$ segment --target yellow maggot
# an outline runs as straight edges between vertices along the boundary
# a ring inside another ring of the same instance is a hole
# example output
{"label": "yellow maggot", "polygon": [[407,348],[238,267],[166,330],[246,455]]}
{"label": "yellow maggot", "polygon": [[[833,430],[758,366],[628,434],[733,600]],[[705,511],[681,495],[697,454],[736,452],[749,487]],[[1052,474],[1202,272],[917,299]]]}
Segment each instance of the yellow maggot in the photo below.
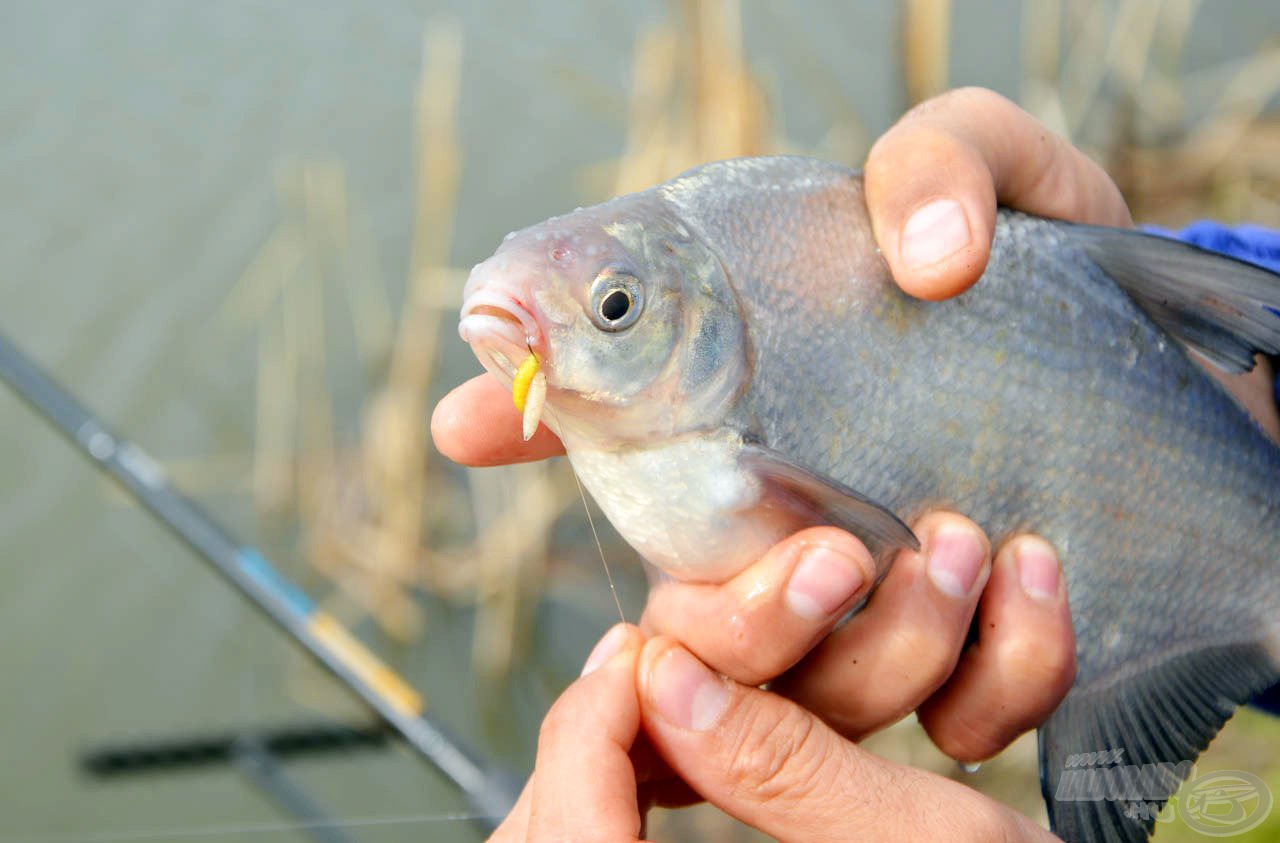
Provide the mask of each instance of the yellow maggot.
{"label": "yellow maggot", "polygon": [[546,377],[540,370],[540,360],[531,352],[520,366],[513,380],[512,395],[515,406],[522,414],[522,433],[524,441],[529,441],[537,430],[546,397]]}
{"label": "yellow maggot", "polygon": [[524,360],[519,367],[513,381],[512,396],[516,409],[523,414],[531,383],[540,368],[540,360],[531,352]]}

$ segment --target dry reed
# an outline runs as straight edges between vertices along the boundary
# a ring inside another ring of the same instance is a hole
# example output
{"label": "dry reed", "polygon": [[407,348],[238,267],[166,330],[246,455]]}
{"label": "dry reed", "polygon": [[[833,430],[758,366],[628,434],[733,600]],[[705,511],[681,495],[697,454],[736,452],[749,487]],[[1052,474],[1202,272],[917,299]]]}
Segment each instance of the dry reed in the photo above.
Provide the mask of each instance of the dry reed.
{"label": "dry reed", "polygon": [[[442,314],[456,311],[464,271],[450,267],[454,208],[462,162],[456,132],[463,36],[454,24],[435,24],[425,34],[417,110],[417,206],[406,296],[396,330],[367,245],[355,244],[341,168],[314,161],[286,174],[280,189],[286,218],[265,244],[228,300],[228,312],[259,327],[258,415],[252,479],[257,506],[268,517],[297,516],[310,562],[334,585],[328,604],[350,622],[368,613],[393,640],[411,643],[422,634],[426,623],[417,590],[476,603],[474,662],[481,676],[501,678],[520,655],[530,605],[538,599],[551,553],[551,530],[578,498],[562,472],[541,464],[460,476],[431,457],[426,401],[438,363]],[[1198,4],[1189,2],[1026,0],[1023,13],[1024,105],[1053,128],[1098,157],[1116,176],[1138,218],[1172,223],[1203,214],[1280,225],[1280,122],[1262,112],[1280,85],[1280,47],[1263,51],[1196,83],[1218,86],[1213,107],[1193,117],[1178,65]],[[645,187],[702,161],[792,147],[776,129],[770,99],[746,59],[737,0],[671,2],[665,22],[636,39],[623,155],[586,173],[596,198]],[[336,447],[323,339],[325,277],[335,264],[366,372],[378,373],[389,350],[384,381],[365,407],[359,445]],[[950,2],[903,0],[903,84],[911,103],[948,86]],[[971,780],[1034,815],[1041,812],[1032,743],[1024,740]],[[910,720],[871,739],[870,747],[898,760],[956,776],[956,765],[936,753]],[[653,827],[723,840],[750,837],[705,811],[683,817],[656,812]],[[848,127],[865,150],[859,115],[850,110],[830,115],[832,127]]]}

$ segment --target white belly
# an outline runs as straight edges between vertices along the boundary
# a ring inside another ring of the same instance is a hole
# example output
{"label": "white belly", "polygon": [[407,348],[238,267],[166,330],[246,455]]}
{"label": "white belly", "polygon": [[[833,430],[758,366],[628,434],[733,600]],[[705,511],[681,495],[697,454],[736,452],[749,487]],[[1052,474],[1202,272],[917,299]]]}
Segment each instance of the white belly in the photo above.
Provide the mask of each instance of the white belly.
{"label": "white belly", "polygon": [[761,511],[763,486],[754,476],[738,467],[739,442],[731,436],[691,435],[647,448],[630,448],[613,451],[574,449],[568,453],[575,470],[618,532],[651,563],[678,579],[717,582],[730,578],[758,558],[768,548],[791,532],[794,524],[790,513]]}

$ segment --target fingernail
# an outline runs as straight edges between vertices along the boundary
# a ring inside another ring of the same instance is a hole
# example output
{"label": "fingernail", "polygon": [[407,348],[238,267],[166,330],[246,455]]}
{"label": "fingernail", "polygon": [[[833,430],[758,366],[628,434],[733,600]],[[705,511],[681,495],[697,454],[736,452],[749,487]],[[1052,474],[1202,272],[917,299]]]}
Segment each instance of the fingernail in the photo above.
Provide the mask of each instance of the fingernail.
{"label": "fingernail", "polygon": [[903,228],[901,244],[901,257],[908,268],[926,267],[941,261],[968,245],[971,237],[968,221],[961,205],[953,199],[940,199],[929,203],[914,212]]}
{"label": "fingernail", "polygon": [[856,559],[830,547],[815,545],[805,549],[789,581],[785,594],[786,605],[796,615],[807,620],[823,619],[835,613],[861,588],[865,580],[862,567]]}
{"label": "fingernail", "polygon": [[654,669],[652,691],[653,702],[663,717],[677,727],[699,731],[705,731],[715,725],[726,708],[730,698],[730,692],[723,679],[709,670],[682,648],[674,645],[660,660]]}
{"label": "fingernail", "polygon": [[938,589],[954,597],[963,598],[969,595],[979,575],[986,555],[985,548],[979,538],[970,531],[953,529],[936,532],[929,540],[927,566],[928,575]]}
{"label": "fingernail", "polygon": [[628,637],[626,627],[618,623],[604,635],[595,646],[588,657],[582,670],[581,676],[585,676],[597,669],[621,650]]}
{"label": "fingernail", "polygon": [[1042,540],[1031,538],[1024,538],[1015,546],[1015,560],[1018,567],[1019,581],[1025,593],[1036,600],[1051,600],[1057,597],[1060,574],[1060,568],[1054,549]]}

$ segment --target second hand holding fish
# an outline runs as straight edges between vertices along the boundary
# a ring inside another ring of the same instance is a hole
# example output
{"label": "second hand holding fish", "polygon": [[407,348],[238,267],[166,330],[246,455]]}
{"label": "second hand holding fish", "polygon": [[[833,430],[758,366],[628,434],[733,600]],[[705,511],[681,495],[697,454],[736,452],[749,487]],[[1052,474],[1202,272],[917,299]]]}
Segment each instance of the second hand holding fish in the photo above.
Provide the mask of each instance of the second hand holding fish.
{"label": "second hand holding fish", "polygon": [[[670,582],[651,592],[642,623],[648,632],[673,635],[716,671],[750,685],[787,672],[792,693],[798,689],[805,704],[848,736],[865,735],[912,701],[920,701],[919,718],[939,748],[959,760],[981,760],[995,754],[1026,729],[1038,724],[1062,700],[1074,673],[1074,640],[1064,592],[1056,601],[1026,600],[1012,553],[1002,550],[982,592],[979,643],[961,653],[970,624],[968,614],[959,610],[936,619],[914,609],[920,604],[909,584],[928,585],[915,566],[895,564],[874,601],[832,637],[825,637],[836,618],[796,625],[785,604],[794,565],[778,562],[797,559],[815,535],[809,530],[781,542],[749,569],[723,585]],[[984,91],[982,97],[1000,100],[997,110],[973,108],[970,92],[956,92],[933,102],[927,127],[914,111],[874,147],[867,164],[868,207],[886,256],[901,282],[915,278],[892,246],[914,210],[939,197],[957,197],[966,208],[988,202],[991,194],[1031,212],[1052,213],[1085,222],[1110,223],[1129,218],[1115,188],[1101,171],[1076,183],[1074,206],[1062,206],[1062,192],[1006,196],[1008,182],[1027,181],[1034,162],[1021,155],[1019,144],[989,144],[972,136],[977,126],[990,126],[993,134],[1023,139],[1045,129],[1014,105]],[[540,459],[564,453],[562,442],[543,427],[527,442],[513,434],[521,419],[511,409],[511,392],[487,373],[471,380],[442,399],[432,418],[433,441],[448,456],[466,465],[483,466]],[[969,243],[929,268],[924,279],[945,286],[941,295],[959,293],[981,273],[990,249],[990,232],[974,224]],[[897,670],[867,679],[865,652],[883,650],[892,655],[900,643],[898,664],[934,665],[926,670]],[[1079,169],[1072,163],[1081,153],[1062,144],[1064,150],[1038,171],[1046,184],[1060,183]],[[821,543],[853,559],[868,553],[859,540],[836,528],[820,528]],[[981,532],[970,520],[949,513],[932,514],[938,530]],[[869,709],[862,701],[872,686],[881,692],[883,701]],[[800,660],[819,641],[824,658]],[[749,801],[753,793],[726,784],[732,792]],[[916,522],[912,529],[928,543],[929,531]]]}
{"label": "second hand holding fish", "polygon": [[[896,138],[888,147],[884,146],[885,140],[877,148],[882,160],[893,157],[887,153],[894,150],[901,151],[913,145],[914,137],[926,137],[936,142],[938,134],[938,123],[946,124],[947,120],[951,120],[950,125],[942,125],[956,140],[954,146],[962,148],[976,148],[983,155],[976,156],[979,162],[977,166],[957,169],[953,166],[941,166],[933,173],[927,168],[919,168],[919,159],[913,161],[913,171],[900,175],[894,184],[905,184],[902,192],[907,193],[923,184],[929,189],[946,193],[948,187],[960,198],[961,204],[967,207],[976,203],[982,203],[983,192],[979,184],[983,180],[976,175],[980,169],[986,174],[988,191],[995,193],[1005,202],[1032,202],[1061,203],[1061,200],[1048,201],[1041,197],[1037,198],[1035,192],[1012,198],[1006,192],[1007,185],[1017,185],[1019,180],[1016,176],[1016,167],[1011,169],[1009,158],[1015,148],[1024,148],[1025,145],[1001,145],[994,148],[981,149],[983,141],[982,132],[974,133],[974,125],[997,125],[1001,120],[991,121],[991,114],[982,115],[984,120],[973,120],[966,126],[964,116],[947,105],[954,106],[961,97],[953,96],[948,98],[949,102],[937,102],[929,115],[933,117],[931,127],[915,136],[910,131],[901,127],[895,130]],[[983,697],[983,684],[1002,689],[996,692],[1002,705],[995,707],[987,706],[988,720],[997,719],[1007,708],[1010,688],[1009,683],[994,682],[976,683],[971,680],[984,670],[990,679],[999,679],[1000,670],[1004,670],[1006,677],[1019,674],[1019,661],[1012,663],[995,658],[973,660],[966,656],[965,660],[961,661],[960,668],[943,690],[935,697],[945,701],[947,688],[951,688],[951,703],[966,697],[972,700]],[[882,246],[886,246],[886,255],[891,265],[895,264],[896,249],[893,249],[883,236],[883,219],[887,216],[892,220],[892,212],[886,214],[884,203],[876,201],[876,193],[873,192],[874,176],[884,170],[874,165],[878,157],[873,154],[872,161],[868,161],[868,199],[873,221],[879,220],[876,232],[881,236]],[[968,266],[972,267],[974,263],[974,254],[978,256],[978,272],[986,253],[987,247],[982,234],[980,214],[976,224],[973,219],[969,220],[970,241],[968,251],[964,247],[951,254],[960,256],[960,260],[968,261]],[[1060,155],[1061,149],[1049,158],[1053,165],[1045,171],[1039,171],[1035,180],[1020,179],[1021,184],[1061,184],[1063,179],[1052,177],[1053,166],[1060,170],[1074,169],[1068,165],[1080,156],[1068,148],[1069,155]],[[1019,130],[1030,137],[1036,134],[1042,139],[1047,136],[1043,133],[1043,129],[1013,107],[1006,104],[1005,110],[995,115],[1006,123],[1014,126],[1014,135]],[[683,590],[682,594],[709,596],[716,592],[716,587],[702,586],[673,586],[656,591],[649,609],[663,601],[663,595],[670,595]],[[1015,593],[998,586],[996,582],[1007,582],[992,575],[987,587],[988,594],[983,598],[983,606],[988,604],[987,596],[992,597],[992,605],[1003,605],[1011,603],[1006,597]],[[724,638],[722,629],[732,628],[731,636],[736,636],[741,627],[717,626],[713,623],[704,623],[697,626],[689,626],[695,641],[699,632],[705,641],[709,635],[711,641],[718,636]],[[473,384],[459,394],[453,395],[453,408],[457,410],[458,402],[466,403],[468,399],[474,398],[481,399],[479,403],[484,404],[483,391],[487,388],[480,384]],[[1008,645],[998,645],[998,638],[994,640],[980,643],[970,654],[976,651],[986,651],[987,656],[996,656],[1001,650],[1017,652],[1018,646],[1011,650]],[[1038,577],[1046,571],[1046,564],[1043,563],[1044,556],[1042,552],[1039,556],[1042,562],[1030,564],[1029,568],[1033,576],[1021,576],[1022,586],[1034,586]],[[891,581],[893,573],[891,579],[885,583],[873,604],[850,624],[850,628],[857,624],[878,606],[884,606],[888,597],[886,590]],[[940,715],[943,709],[950,709],[951,705],[926,705],[922,711],[922,721],[929,712],[938,717],[937,724],[945,725],[948,719]],[[449,446],[444,444],[449,440],[447,423],[439,423],[434,428],[442,447],[448,452]],[[459,453],[455,449],[453,453],[467,460],[480,455],[480,459],[500,458],[495,451],[493,457],[484,457],[485,444],[480,449]],[[1000,624],[1002,629],[1001,636],[1018,636],[1019,630],[1018,624]],[[548,438],[537,446],[545,453],[554,448],[554,442]],[[1100,206],[1081,203],[1075,210],[1081,212],[1082,208],[1095,214]],[[815,677],[811,662],[801,666],[800,673]],[[769,641],[760,637],[760,641],[776,649],[785,645],[780,641]],[[1030,207],[1024,205],[1029,210],[1053,213],[1052,207]],[[832,661],[831,665],[846,669],[850,661],[846,659],[841,661]],[[744,623],[750,623],[753,618],[757,620],[766,618],[764,613],[757,613],[746,619]],[[451,413],[445,412],[436,415],[436,422],[446,421]],[[1059,196],[1066,194],[1078,197],[1082,192],[1077,189],[1073,192],[1056,191]],[[904,611],[901,615],[901,620],[909,623],[911,619],[909,614]],[[974,97],[972,92],[965,92],[965,102],[972,101]],[[507,452],[508,457],[521,457],[509,448]],[[1109,194],[1116,196],[1112,187],[1109,191],[1101,191],[1096,194]],[[904,127],[912,122],[913,114],[904,120]],[[940,735],[937,730],[931,729],[934,739],[938,739]],[[919,115],[915,115],[916,124],[925,123]],[[979,745],[990,739],[1001,739],[997,738],[979,738]],[[987,99],[986,106],[995,97],[991,95],[985,95]],[[910,202],[915,207],[924,207],[918,202]],[[881,177],[881,185],[891,183]],[[945,269],[946,260],[937,263]],[[735,665],[731,664],[722,669],[731,670]],[[996,572],[1000,571],[1000,564],[997,559]],[[991,215],[996,202],[991,201]],[[955,164],[953,162],[940,161],[940,164]],[[1017,583],[1019,579],[1010,579],[1006,581]],[[879,682],[883,682],[886,677],[877,677]],[[1016,703],[1019,695],[1011,695]],[[979,625],[986,629],[988,624],[984,623]],[[965,156],[961,154],[960,159],[965,162]],[[1032,686],[1028,683],[1028,691],[1032,691]],[[1033,553],[1030,558],[1034,559],[1038,555]],[[914,180],[909,177],[914,173],[916,178]],[[1088,184],[1088,179],[1084,177],[1083,182]],[[1064,215],[1071,215],[1070,209]],[[1032,587],[1029,592],[1038,591]],[[858,664],[858,659],[854,659],[854,664]],[[817,677],[818,681],[822,681],[823,677]],[[1025,481],[1024,477],[1015,480]],[[1037,590],[1044,594],[1043,588]],[[899,266],[895,266],[895,271],[899,270]],[[480,444],[477,439],[473,444]],[[1001,156],[1005,156],[1005,160],[1001,160]],[[1070,632],[1069,626],[1065,634]],[[953,754],[961,757],[958,752]],[[1025,669],[1025,663],[1020,667]],[[851,700],[846,695],[845,700]],[[1079,175],[1078,171],[1072,175]],[[1104,219],[1096,221],[1109,221]],[[719,608],[724,608],[722,603]]]}

